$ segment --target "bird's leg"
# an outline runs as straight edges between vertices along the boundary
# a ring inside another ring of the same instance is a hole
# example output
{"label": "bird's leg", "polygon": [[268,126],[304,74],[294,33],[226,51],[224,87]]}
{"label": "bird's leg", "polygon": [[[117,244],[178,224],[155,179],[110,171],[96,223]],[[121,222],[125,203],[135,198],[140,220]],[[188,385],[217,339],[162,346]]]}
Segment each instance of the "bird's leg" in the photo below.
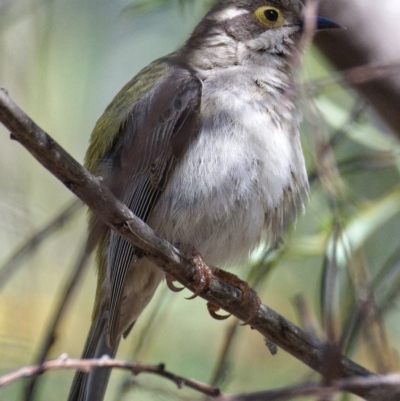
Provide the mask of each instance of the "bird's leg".
{"label": "bird's leg", "polygon": [[[211,269],[206,265],[201,256],[194,248],[183,244],[179,244],[178,247],[181,251],[183,253],[188,256],[191,262],[194,267],[194,272],[193,279],[195,290],[194,294],[190,298],[186,298],[190,300],[196,298],[198,295],[209,287],[210,281],[212,276]],[[174,284],[175,279],[171,275],[166,275],[166,282],[169,289],[174,292],[178,292],[182,291],[185,287],[176,287]]]}
{"label": "bird's leg", "polygon": [[[209,287],[212,275],[213,273],[219,278],[229,284],[239,289],[242,293],[242,304],[249,309],[250,315],[243,325],[249,324],[256,316],[261,303],[260,299],[255,291],[244,281],[240,279],[235,275],[226,271],[216,268],[210,269],[203,260],[201,256],[194,248],[190,247],[189,251],[187,252],[188,247],[184,245],[180,245],[179,247],[183,253],[189,254],[190,260],[194,267],[195,271],[193,277],[194,286],[196,289],[193,295],[186,299],[194,299]],[[220,315],[216,313],[220,308],[216,305],[208,301],[207,306],[209,313],[214,319],[221,320],[227,319],[230,315]],[[175,292],[183,291],[183,287],[181,288],[176,287],[173,283],[175,281],[171,276],[167,275],[166,280],[169,289]]]}
{"label": "bird's leg", "polygon": [[[249,318],[241,325],[249,324],[256,316],[261,305],[261,301],[256,292],[244,281],[235,275],[226,271],[217,268],[213,268],[213,273],[222,280],[231,285],[238,288],[242,293],[242,305],[246,306],[249,310],[250,314]],[[216,313],[219,309],[216,305],[209,303],[207,305],[210,315],[214,318],[220,320],[226,319],[230,315],[225,315],[221,316]]]}
{"label": "bird's leg", "polygon": [[211,269],[206,265],[201,256],[198,252],[193,249],[192,250],[190,259],[194,267],[195,271],[194,276],[193,274],[193,279],[196,289],[195,293],[190,297],[186,299],[190,300],[196,298],[199,294],[209,287],[212,275]]}

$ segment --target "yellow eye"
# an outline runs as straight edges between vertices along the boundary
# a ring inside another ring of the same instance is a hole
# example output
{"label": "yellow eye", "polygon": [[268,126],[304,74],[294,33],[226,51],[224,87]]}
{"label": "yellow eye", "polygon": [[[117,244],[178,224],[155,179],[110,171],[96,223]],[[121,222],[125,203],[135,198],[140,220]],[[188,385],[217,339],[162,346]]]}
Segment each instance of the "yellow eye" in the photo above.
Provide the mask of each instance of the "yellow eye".
{"label": "yellow eye", "polygon": [[262,23],[269,28],[273,28],[278,27],[283,25],[284,20],[283,15],[280,9],[277,8],[272,6],[262,6],[257,9],[254,13],[255,15],[260,21]]}

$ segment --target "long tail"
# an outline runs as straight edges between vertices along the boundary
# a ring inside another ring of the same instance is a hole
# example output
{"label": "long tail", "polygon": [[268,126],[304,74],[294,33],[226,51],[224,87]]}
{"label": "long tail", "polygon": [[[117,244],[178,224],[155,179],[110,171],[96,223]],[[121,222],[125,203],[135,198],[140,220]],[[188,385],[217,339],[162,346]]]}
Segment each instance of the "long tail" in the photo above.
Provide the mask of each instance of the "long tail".
{"label": "long tail", "polygon": [[[101,368],[94,368],[89,373],[85,373],[78,371],[76,373],[69,394],[68,401],[102,401],[104,397],[108,382],[111,373],[111,369]],[[108,347],[106,340],[106,332],[107,326],[104,318],[102,318],[102,314],[98,312],[98,315],[92,323],[82,357],[83,359],[96,358],[100,358],[104,355],[107,355],[112,358],[115,356],[119,344],[118,340],[113,347]]]}

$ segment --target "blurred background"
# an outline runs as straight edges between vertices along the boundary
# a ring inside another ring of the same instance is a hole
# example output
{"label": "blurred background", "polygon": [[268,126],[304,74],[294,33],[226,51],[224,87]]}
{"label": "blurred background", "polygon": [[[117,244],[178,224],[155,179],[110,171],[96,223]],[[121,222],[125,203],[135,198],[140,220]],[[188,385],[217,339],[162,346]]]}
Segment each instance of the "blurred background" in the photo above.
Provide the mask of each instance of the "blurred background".
{"label": "blurred background", "polygon": [[[286,234],[279,249],[265,253],[262,248],[252,255],[249,265],[233,271],[256,287],[263,303],[323,340],[330,338],[339,342],[343,353],[374,372],[399,371],[400,317],[398,293],[400,286],[400,147],[395,119],[387,118],[368,95],[382,90],[375,86],[392,77],[395,60],[357,58],[348,48],[340,61],[351,53],[353,64],[340,65],[335,58],[340,41],[353,30],[347,24],[348,32],[318,37],[318,47],[308,47],[298,79],[304,120],[302,127],[303,145],[310,177],[311,194],[295,225]],[[35,121],[79,161],[83,160],[91,130],[104,109],[121,87],[149,62],[180,47],[208,8],[210,1],[123,0],[0,0],[0,84]],[[61,293],[73,269],[86,236],[85,208],[74,206],[60,219],[53,221],[74,201],[72,194],[32,158],[1,126],[0,134],[0,374],[34,362],[59,302]],[[164,362],[169,370],[177,374],[220,386],[225,393],[247,392],[293,385],[318,377],[315,373],[282,350],[272,356],[260,335],[248,327],[238,327],[233,317],[221,323],[210,318],[202,299],[185,301],[190,292],[171,294],[164,283],[128,338],[121,345],[118,358],[154,363]],[[96,281],[94,264],[91,260],[66,309],[48,357],[53,358],[65,353],[72,357],[80,357],[89,326]],[[201,398],[191,390],[177,390],[171,382],[144,374],[133,378],[127,373],[114,371],[106,400],[172,400]],[[42,401],[66,398],[73,375],[73,371],[56,371],[42,375],[35,398]],[[21,380],[0,390],[1,400],[22,400],[27,381]],[[385,63],[385,68],[365,68],[341,79],[326,57],[339,68]],[[328,8],[334,2],[325,0],[325,16],[331,12],[340,23],[341,16]],[[350,85],[363,77],[366,88]],[[400,12],[398,7],[386,10],[386,16]],[[379,5],[382,10],[394,3],[386,0]],[[400,107],[390,99],[385,109]],[[353,396],[337,395],[337,399],[357,399]],[[53,222],[53,226],[37,235],[44,227]],[[220,357],[224,348],[229,348],[226,357]]]}

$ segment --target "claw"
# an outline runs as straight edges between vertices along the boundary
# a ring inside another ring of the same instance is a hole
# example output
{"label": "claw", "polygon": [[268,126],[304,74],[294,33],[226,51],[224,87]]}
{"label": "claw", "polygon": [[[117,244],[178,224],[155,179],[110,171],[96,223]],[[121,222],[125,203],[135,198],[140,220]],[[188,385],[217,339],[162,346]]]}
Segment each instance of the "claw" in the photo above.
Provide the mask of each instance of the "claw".
{"label": "claw", "polygon": [[219,269],[215,269],[213,273],[226,282],[238,288],[242,293],[243,300],[242,305],[247,305],[250,312],[250,317],[244,322],[240,324],[244,326],[251,323],[256,317],[261,304],[261,301],[258,296],[256,292],[245,282],[241,280],[235,275]]}
{"label": "claw", "polygon": [[220,315],[216,313],[220,308],[214,304],[213,304],[210,302],[207,303],[207,308],[210,315],[212,317],[217,320],[225,320],[231,316],[230,314],[226,315]]}
{"label": "claw", "polygon": [[201,289],[197,289],[195,293],[191,296],[189,297],[185,297],[186,300],[192,300],[196,298],[201,292],[202,291]]}
{"label": "claw", "polygon": [[166,277],[166,283],[169,289],[174,292],[179,292],[185,289],[183,288],[185,287],[177,287],[172,283],[175,281],[177,281],[170,276],[168,274]]}

